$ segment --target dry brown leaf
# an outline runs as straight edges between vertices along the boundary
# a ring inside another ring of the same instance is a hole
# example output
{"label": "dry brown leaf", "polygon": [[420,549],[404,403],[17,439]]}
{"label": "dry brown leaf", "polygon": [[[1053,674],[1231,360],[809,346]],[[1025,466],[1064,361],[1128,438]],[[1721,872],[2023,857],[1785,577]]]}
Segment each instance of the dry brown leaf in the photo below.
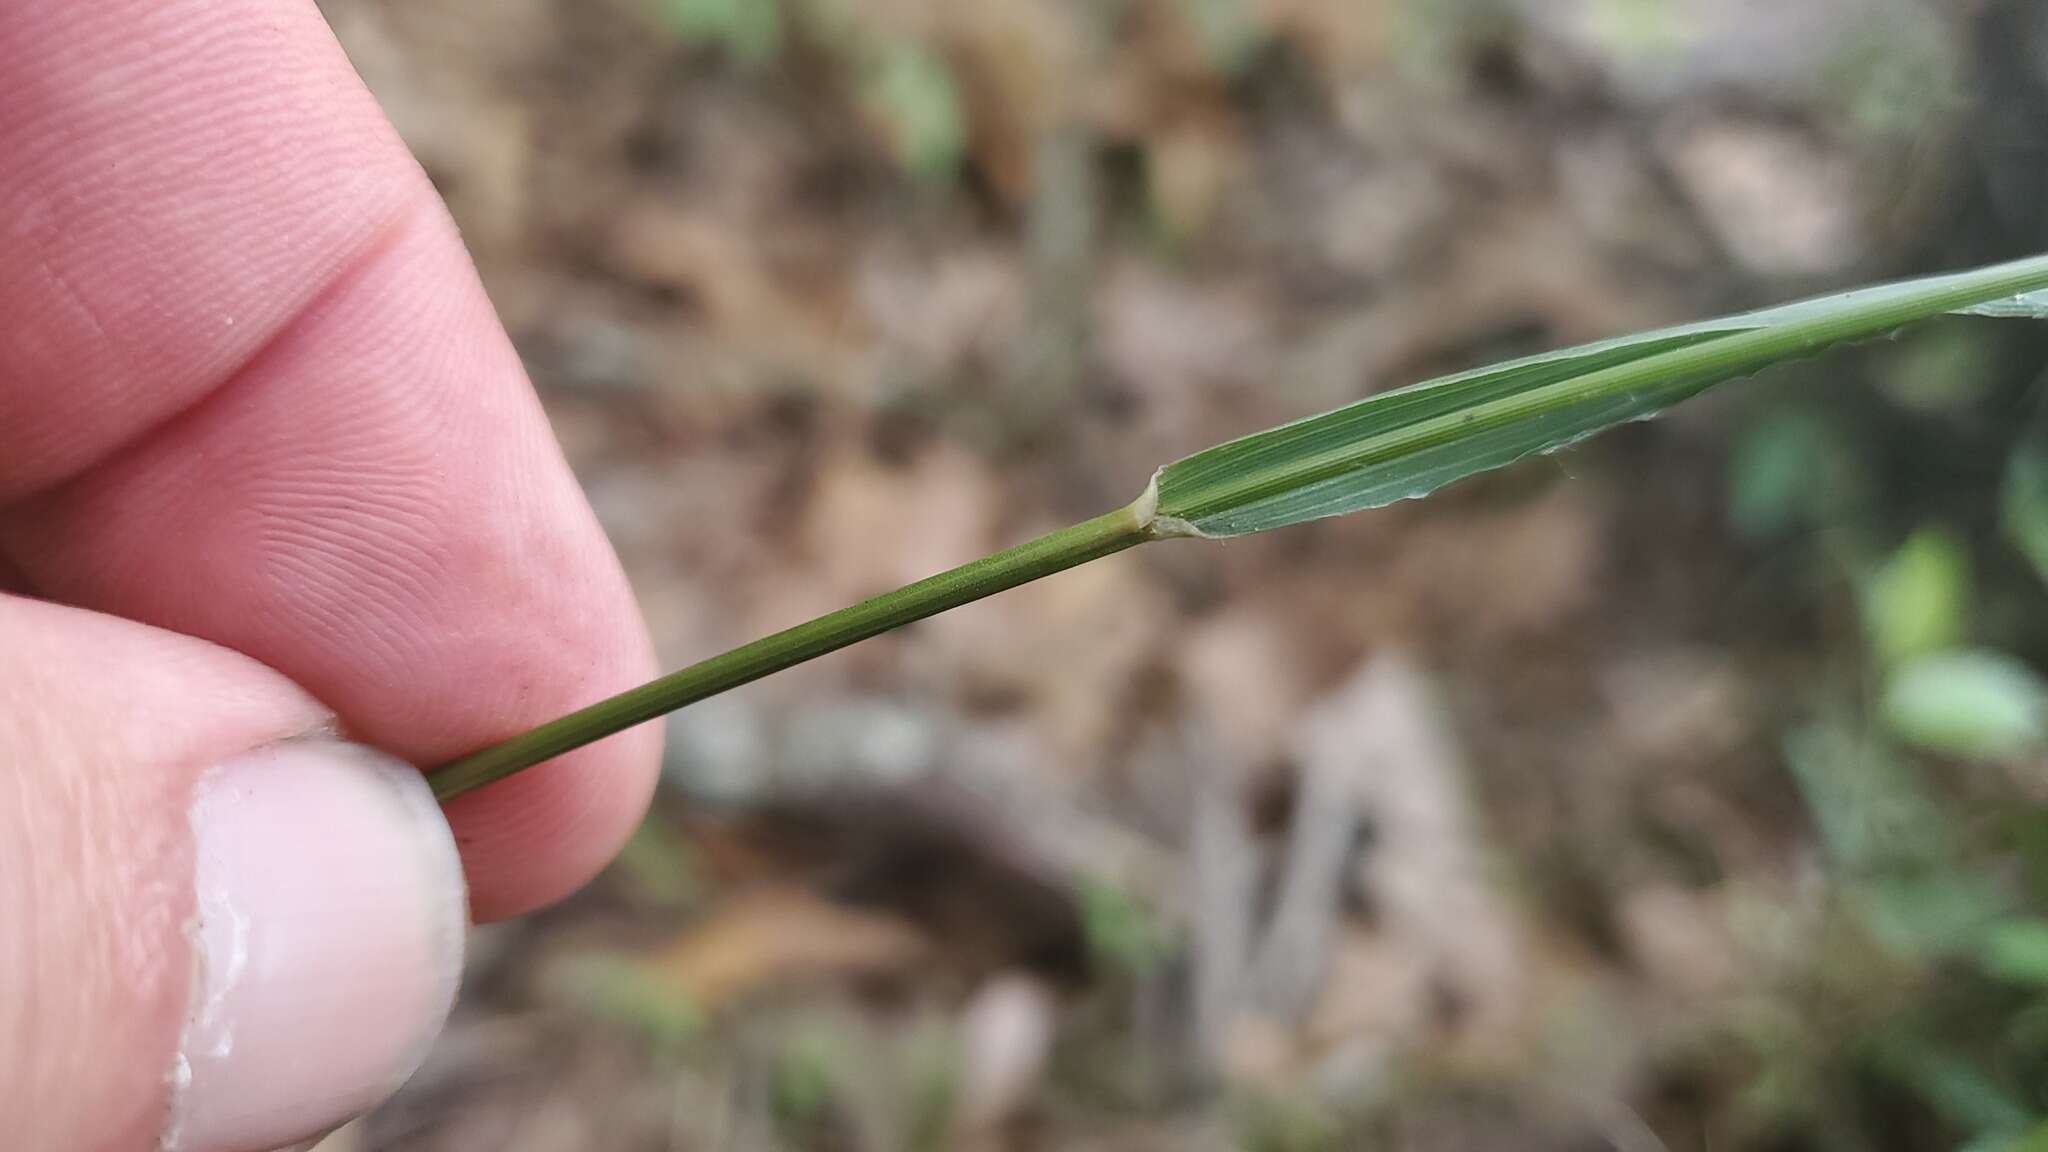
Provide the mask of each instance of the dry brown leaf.
{"label": "dry brown leaf", "polygon": [[921,931],[895,916],[838,906],[800,889],[771,888],[740,894],[653,957],[648,966],[653,975],[707,1011],[714,1011],[769,988],[822,980],[873,977],[901,973],[928,955],[929,942]]}
{"label": "dry brown leaf", "polygon": [[697,303],[715,332],[768,366],[813,382],[835,382],[844,378],[846,366],[859,363],[862,337],[851,329],[850,291],[833,276],[811,277],[800,291],[782,281],[768,263],[757,233],[773,225],[765,221],[737,219],[674,204],[664,195],[651,195],[620,210],[609,235],[607,258],[616,270],[634,281],[668,290]]}
{"label": "dry brown leaf", "polygon": [[1341,84],[1372,76],[1388,67],[1392,35],[1392,5],[1383,0],[1243,0],[1257,11],[1259,21],[1314,62],[1328,83]]}

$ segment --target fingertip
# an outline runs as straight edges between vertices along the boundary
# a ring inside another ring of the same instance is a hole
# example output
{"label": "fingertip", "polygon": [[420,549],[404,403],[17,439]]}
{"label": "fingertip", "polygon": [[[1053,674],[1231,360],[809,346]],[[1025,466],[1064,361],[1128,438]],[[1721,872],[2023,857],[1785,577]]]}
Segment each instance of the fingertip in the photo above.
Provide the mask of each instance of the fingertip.
{"label": "fingertip", "polygon": [[[15,143],[23,161],[0,175],[0,232],[33,224],[0,259],[0,316],[18,304],[0,340],[0,585],[215,641],[280,671],[332,709],[351,736],[418,764],[438,763],[645,680],[654,670],[633,598],[445,213],[308,3],[121,0],[110,6],[0,5],[0,154]],[[654,787],[660,737],[650,728],[563,759],[453,808],[481,917],[503,917],[550,903],[585,883],[632,831]]]}
{"label": "fingertip", "polygon": [[[580,890],[610,863],[646,815],[659,776],[664,724],[658,720],[627,730],[454,799],[445,807],[471,884],[471,913],[479,923],[511,918],[549,906]],[[635,596],[592,517],[581,560],[570,567],[583,575],[572,590],[560,585],[542,599],[553,607],[553,627],[540,626],[498,649],[492,667],[500,679],[519,688],[481,726],[492,738],[437,748],[440,754],[421,763],[441,763],[641,684],[658,674],[659,666]]]}
{"label": "fingertip", "polygon": [[[352,737],[424,766],[443,762],[651,678],[656,668],[632,592],[442,212],[417,212],[223,390],[114,461],[0,517],[0,544],[50,594],[230,646],[284,672],[332,708]],[[554,902],[588,881],[630,833],[646,806],[658,765],[658,732],[625,735],[541,769],[452,811],[482,919],[504,918]]]}

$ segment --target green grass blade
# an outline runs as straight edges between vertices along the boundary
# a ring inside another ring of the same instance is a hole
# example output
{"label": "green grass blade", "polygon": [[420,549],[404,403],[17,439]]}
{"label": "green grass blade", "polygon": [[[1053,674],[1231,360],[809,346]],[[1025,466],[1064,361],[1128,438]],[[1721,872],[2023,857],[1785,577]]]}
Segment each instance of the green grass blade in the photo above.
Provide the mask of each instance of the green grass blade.
{"label": "green grass blade", "polygon": [[2048,256],[1988,268],[1880,286],[1520,359],[1387,392],[1338,409],[1219,445],[1166,466],[1155,475],[1157,506],[1153,534],[1225,537],[1263,531],[1425,495],[1453,481],[1539,453],[1553,451],[1613,425],[1649,417],[1715,384],[1839,344],[1879,336],[1913,322],[1950,312],[1999,317],[2048,315]]}

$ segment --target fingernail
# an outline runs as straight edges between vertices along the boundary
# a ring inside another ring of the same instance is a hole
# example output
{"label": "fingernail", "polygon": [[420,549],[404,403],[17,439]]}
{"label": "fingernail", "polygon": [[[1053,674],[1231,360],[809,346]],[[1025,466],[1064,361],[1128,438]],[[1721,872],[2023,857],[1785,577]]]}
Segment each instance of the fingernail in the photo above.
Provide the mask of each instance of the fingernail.
{"label": "fingernail", "polygon": [[310,740],[268,747],[220,766],[201,779],[192,805],[197,905],[186,933],[195,950],[192,989],[180,1052],[172,1070],[172,1106],[162,1146],[165,1152],[266,1152],[318,1136],[381,1102],[416,1070],[453,1005],[468,918],[461,869],[451,833],[421,774],[404,763],[362,746]]}

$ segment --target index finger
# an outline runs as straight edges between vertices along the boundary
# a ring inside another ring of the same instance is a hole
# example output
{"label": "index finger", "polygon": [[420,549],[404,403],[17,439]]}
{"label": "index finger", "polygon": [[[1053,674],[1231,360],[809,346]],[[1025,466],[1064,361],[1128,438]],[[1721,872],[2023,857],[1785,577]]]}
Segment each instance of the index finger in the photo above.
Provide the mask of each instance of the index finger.
{"label": "index finger", "polygon": [[[0,553],[40,594],[213,640],[277,667],[326,702],[355,736],[432,765],[646,678],[653,663],[628,587],[561,454],[437,196],[376,109],[311,3],[300,0],[109,0],[100,4],[0,4],[0,439]],[[608,858],[639,816],[652,785],[658,734],[643,729],[569,756],[451,806],[480,918],[522,911],[572,890]]]}

